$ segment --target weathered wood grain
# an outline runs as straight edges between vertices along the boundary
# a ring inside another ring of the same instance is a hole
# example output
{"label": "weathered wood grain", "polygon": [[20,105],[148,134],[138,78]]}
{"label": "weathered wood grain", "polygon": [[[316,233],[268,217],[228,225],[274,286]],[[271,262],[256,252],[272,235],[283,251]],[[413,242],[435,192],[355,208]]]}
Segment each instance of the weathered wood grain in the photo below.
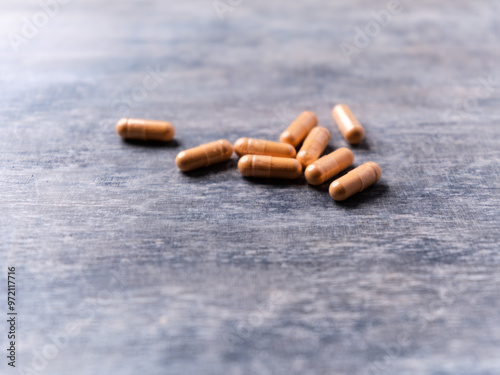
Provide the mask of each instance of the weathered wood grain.
{"label": "weathered wood grain", "polygon": [[[74,1],[64,5],[17,54],[9,44],[8,32],[20,33],[24,17],[30,19],[41,9],[36,1],[1,3],[0,78],[0,192],[1,276],[6,277],[6,265],[18,268],[18,366],[29,373],[58,375],[131,374],[498,374],[500,370],[499,272],[500,50],[499,5],[494,1],[403,1],[403,9],[347,64],[339,46],[343,41],[353,43],[357,28],[363,29],[373,18],[370,12],[387,10],[387,1],[243,1],[221,20],[210,1]],[[332,135],[329,151],[347,145],[331,119],[331,107],[347,102],[366,129],[366,141],[353,149],[356,166],[373,159],[383,168],[381,181],[347,202],[333,203],[325,185],[313,188],[304,181],[254,181],[240,177],[235,156],[227,163],[183,175],[173,161],[180,150],[223,137],[233,142],[242,136],[274,140],[302,110],[312,109]],[[162,146],[123,142],[115,133],[114,123],[125,116],[168,120],[176,126],[176,140]],[[53,340],[59,347],[52,359],[40,359],[50,351]],[[2,359],[0,373],[15,374]]]}

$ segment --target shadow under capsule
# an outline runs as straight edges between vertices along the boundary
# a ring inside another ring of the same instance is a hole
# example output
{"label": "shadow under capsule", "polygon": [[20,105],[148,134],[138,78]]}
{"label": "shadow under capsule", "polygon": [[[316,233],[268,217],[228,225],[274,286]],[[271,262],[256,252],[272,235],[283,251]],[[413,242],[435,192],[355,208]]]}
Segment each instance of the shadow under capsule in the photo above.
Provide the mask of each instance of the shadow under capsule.
{"label": "shadow under capsule", "polygon": [[331,145],[329,142],[325,148],[325,149],[321,155],[320,158],[323,156],[327,155],[333,152],[339,148],[334,145]]}
{"label": "shadow under capsule", "polygon": [[355,150],[364,150],[368,151],[370,150],[370,146],[365,137],[359,144],[351,144],[348,146]]}
{"label": "shadow under capsule", "polygon": [[299,178],[295,179],[289,179],[269,178],[249,177],[241,176],[244,180],[254,184],[274,186],[301,186],[306,185],[306,181],[303,173]]}
{"label": "shadow under capsule", "polygon": [[129,145],[134,146],[150,148],[176,148],[180,146],[182,145],[177,140],[173,139],[167,142],[155,141],[131,140],[133,139],[124,139],[123,142]]}
{"label": "shadow under capsule", "polygon": [[381,198],[385,196],[389,193],[389,186],[382,182],[378,182],[373,185],[347,199],[343,201],[336,201],[332,200],[336,205],[349,208],[355,208],[365,203]]}
{"label": "shadow under capsule", "polygon": [[309,187],[312,188],[312,189],[322,193],[328,193],[329,191],[329,187],[332,181],[333,180],[329,180],[320,185],[310,185],[309,183]]}
{"label": "shadow under capsule", "polygon": [[237,160],[233,159],[226,160],[227,161],[200,168],[190,171],[183,172],[179,170],[179,172],[186,176],[196,178],[203,177],[209,175],[213,175],[232,170],[237,167]]}

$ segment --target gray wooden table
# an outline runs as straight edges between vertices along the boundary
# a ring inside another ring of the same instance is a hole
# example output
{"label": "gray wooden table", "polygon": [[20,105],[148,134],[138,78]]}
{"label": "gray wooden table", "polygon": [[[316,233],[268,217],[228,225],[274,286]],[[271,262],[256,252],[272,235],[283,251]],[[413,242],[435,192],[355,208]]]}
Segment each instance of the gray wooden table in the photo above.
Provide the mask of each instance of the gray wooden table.
{"label": "gray wooden table", "polygon": [[[0,313],[7,320],[7,267],[16,267],[17,309],[16,370],[6,365],[7,323],[2,324],[0,374],[49,374],[53,375],[138,374],[500,374],[500,236],[499,232],[500,142],[500,8],[497,1],[403,1],[397,8],[384,1],[152,1],[75,1],[43,7],[36,1],[0,3],[0,158],[0,262],[2,279]],[[282,130],[303,110],[313,110],[332,134],[330,150],[346,145],[329,114],[334,103],[348,103],[366,128],[366,141],[354,150],[356,166],[373,159],[384,171],[379,183],[347,202],[335,203],[327,193],[328,184],[315,189],[304,182],[254,181],[240,177],[236,160],[184,175],[174,167],[177,152],[219,138],[234,141],[242,136],[277,140]],[[115,121],[126,116],[170,120],[177,128],[176,140],[162,146],[123,142],[114,132]]]}

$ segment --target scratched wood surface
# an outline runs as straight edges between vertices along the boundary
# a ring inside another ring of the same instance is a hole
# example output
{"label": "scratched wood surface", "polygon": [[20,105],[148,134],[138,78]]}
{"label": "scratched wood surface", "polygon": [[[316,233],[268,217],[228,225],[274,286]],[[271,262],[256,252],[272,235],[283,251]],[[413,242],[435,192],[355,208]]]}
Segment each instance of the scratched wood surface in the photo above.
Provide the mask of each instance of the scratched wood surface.
{"label": "scratched wood surface", "polygon": [[[387,1],[234,1],[217,12],[212,1],[73,1],[43,11],[37,1],[1,3],[0,21],[0,156],[1,314],[6,313],[6,266],[17,267],[17,369],[11,369],[3,355],[0,374],[76,375],[115,374],[491,374],[500,374],[500,235],[499,231],[500,143],[500,9],[497,1],[406,1],[389,18]],[[379,183],[345,203],[333,203],[327,192],[328,184],[314,189],[302,179],[291,182],[246,180],[239,175],[236,157],[221,165],[183,175],[173,165],[179,150],[224,137],[232,142],[242,136],[276,140],[288,123],[304,109],[313,110],[332,134],[329,150],[346,146],[329,114],[333,104],[347,102],[366,128],[366,141],[354,150],[356,165],[372,160],[380,164],[384,173]],[[177,128],[176,140],[162,146],[121,142],[113,126],[123,116],[170,120]],[[4,322],[0,342],[5,350],[7,326]],[[378,29],[372,12],[383,14]],[[373,37],[357,36],[366,27]]]}

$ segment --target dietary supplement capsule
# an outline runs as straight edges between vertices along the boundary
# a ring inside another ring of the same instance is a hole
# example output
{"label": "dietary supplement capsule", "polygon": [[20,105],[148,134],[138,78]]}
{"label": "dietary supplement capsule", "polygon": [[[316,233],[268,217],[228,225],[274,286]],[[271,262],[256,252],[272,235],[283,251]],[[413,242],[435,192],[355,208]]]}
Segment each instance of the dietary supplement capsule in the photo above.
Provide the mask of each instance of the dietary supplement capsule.
{"label": "dietary supplement capsule", "polygon": [[175,128],[171,123],[164,121],[159,121],[127,118],[123,118],[117,122],[116,129],[117,133],[124,139],[129,139],[149,141],[153,140],[156,141],[162,141],[166,142],[172,140],[175,134]]}
{"label": "dietary supplement capsule", "polygon": [[314,185],[319,185],[341,172],[353,163],[354,157],[352,151],[344,147],[322,157],[307,167],[305,171],[305,177],[309,184]]}
{"label": "dietary supplement capsule", "polygon": [[236,154],[240,157],[247,154],[258,155],[264,155],[281,157],[292,158],[296,157],[296,151],[294,147],[289,144],[269,141],[257,139],[249,138],[240,138],[235,142],[234,147]]}
{"label": "dietary supplement capsule", "polygon": [[290,144],[296,148],[304,139],[311,130],[317,125],[318,121],[317,116],[311,111],[304,111],[293,121],[285,131],[281,134],[280,139],[281,142]]}
{"label": "dietary supplement capsule", "polygon": [[364,129],[359,122],[355,117],[348,106],[343,104],[339,104],[334,107],[332,111],[332,115],[339,129],[344,137],[348,143],[353,144],[358,144],[363,140],[365,133]]}
{"label": "dietary supplement capsule", "polygon": [[304,168],[316,161],[322,154],[330,139],[330,132],[326,128],[322,127],[314,127],[310,132],[305,139],[301,148],[296,157]]}
{"label": "dietary supplement capsule", "polygon": [[379,165],[374,162],[367,162],[356,168],[340,178],[332,182],[329,188],[329,192],[332,198],[337,201],[342,201],[361,191],[370,186],[379,180],[381,176],[381,169]]}
{"label": "dietary supplement capsule", "polygon": [[224,139],[208,143],[180,152],[176,158],[176,166],[182,171],[190,171],[201,167],[205,167],[228,160],[231,158],[233,151],[232,144],[228,141]]}
{"label": "dietary supplement capsule", "polygon": [[296,179],[301,175],[302,167],[299,161],[293,158],[285,158],[260,155],[245,155],[238,161],[238,169],[243,176],[250,177],[276,178],[289,179]]}

